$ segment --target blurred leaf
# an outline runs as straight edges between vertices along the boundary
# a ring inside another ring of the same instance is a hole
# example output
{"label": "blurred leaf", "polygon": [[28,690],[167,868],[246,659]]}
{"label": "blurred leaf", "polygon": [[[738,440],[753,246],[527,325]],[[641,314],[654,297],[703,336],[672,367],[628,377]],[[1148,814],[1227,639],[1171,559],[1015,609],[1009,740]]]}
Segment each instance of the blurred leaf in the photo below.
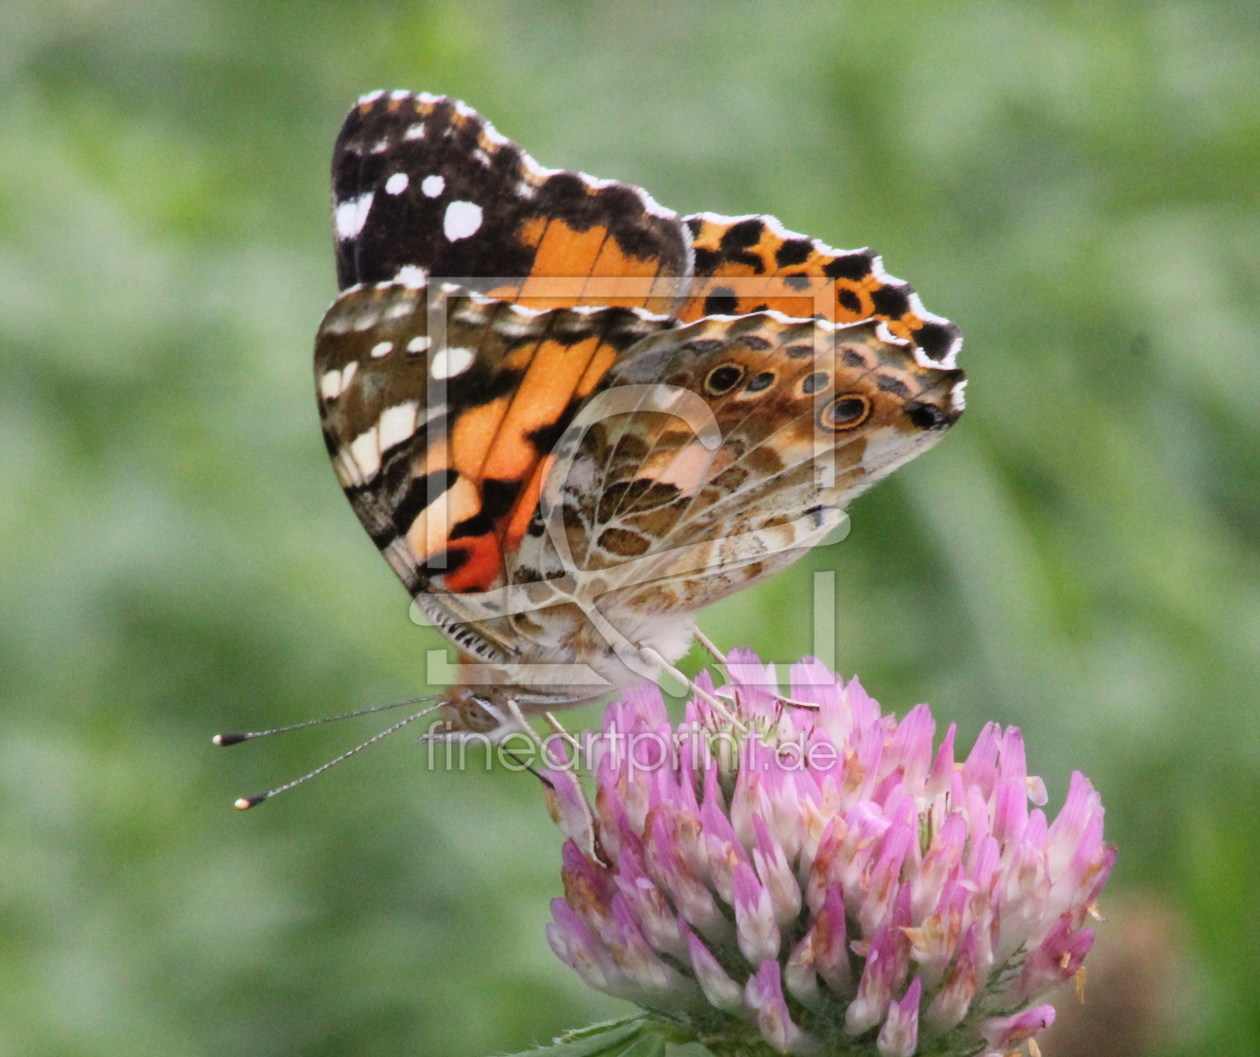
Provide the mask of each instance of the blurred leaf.
{"label": "blurred leaf", "polygon": [[552,1045],[524,1051],[511,1057],[660,1057],[665,1053],[666,1039],[659,1026],[641,1016],[636,1016],[566,1032]]}

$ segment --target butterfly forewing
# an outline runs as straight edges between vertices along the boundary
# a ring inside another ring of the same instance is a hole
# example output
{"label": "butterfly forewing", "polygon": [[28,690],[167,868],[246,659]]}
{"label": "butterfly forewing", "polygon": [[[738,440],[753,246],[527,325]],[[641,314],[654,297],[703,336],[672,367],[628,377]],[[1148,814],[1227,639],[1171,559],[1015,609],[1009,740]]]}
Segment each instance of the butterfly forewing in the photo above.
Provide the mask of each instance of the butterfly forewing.
{"label": "butterfly forewing", "polygon": [[[451,278],[486,293],[543,308],[577,304],[641,307],[660,312],[672,311],[683,292],[691,269],[691,243],[680,219],[638,188],[577,173],[545,169],[469,107],[452,99],[412,93],[376,93],[361,100],[347,117],[334,150],[332,177],[338,278],[341,286],[413,278],[418,271],[436,278]],[[597,284],[598,279],[618,279],[621,284]]]}

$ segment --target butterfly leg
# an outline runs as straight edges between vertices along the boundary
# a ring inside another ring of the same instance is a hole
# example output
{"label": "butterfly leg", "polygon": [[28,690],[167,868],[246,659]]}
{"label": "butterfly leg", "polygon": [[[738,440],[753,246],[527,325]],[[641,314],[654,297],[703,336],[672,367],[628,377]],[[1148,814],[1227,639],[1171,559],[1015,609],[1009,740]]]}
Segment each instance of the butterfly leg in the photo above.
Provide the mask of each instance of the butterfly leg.
{"label": "butterfly leg", "polygon": [[697,642],[720,664],[724,666],[727,658],[720,648],[697,627],[694,630],[694,635]]}
{"label": "butterfly leg", "polygon": [[544,717],[547,723],[555,734],[559,735],[564,742],[572,749],[576,752],[581,752],[581,746],[579,742],[563,725],[553,712],[549,711],[544,713]]}
{"label": "butterfly leg", "polygon": [[720,648],[697,627],[694,630],[696,640],[701,646],[706,651],[712,656],[725,681],[730,682],[730,678],[726,655],[721,652]]}
{"label": "butterfly leg", "polygon": [[[714,643],[697,627],[694,633],[697,642],[708,652],[712,655],[729,679],[729,671],[726,666],[726,657]],[[817,710],[819,706],[813,703],[800,701],[779,693],[777,697],[782,705],[810,710]]]}
{"label": "butterfly leg", "polygon": [[504,701],[503,706],[511,720],[510,724],[506,719],[501,729],[503,738],[519,730],[532,740],[545,760],[545,747],[542,739],[530,724],[521,710],[519,705],[514,697],[510,696]]}
{"label": "butterfly leg", "polygon": [[742,732],[747,733],[747,727],[727,706],[724,702],[689,678],[675,666],[666,661],[660,653],[651,647],[639,647],[640,653],[654,665],[657,669],[670,675],[684,685],[691,694],[705,701],[716,714]]}
{"label": "butterfly leg", "polygon": [[783,694],[777,694],[776,697],[780,705],[814,711],[818,711],[820,706],[811,702],[800,701]]}

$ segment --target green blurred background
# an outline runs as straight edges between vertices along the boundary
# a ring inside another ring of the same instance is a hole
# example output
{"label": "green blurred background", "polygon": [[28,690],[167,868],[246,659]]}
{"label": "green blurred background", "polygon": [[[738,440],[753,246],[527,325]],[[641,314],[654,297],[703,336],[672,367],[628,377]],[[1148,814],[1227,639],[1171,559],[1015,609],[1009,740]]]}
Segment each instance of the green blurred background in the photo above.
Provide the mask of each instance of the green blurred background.
{"label": "green blurred background", "polygon": [[[229,803],[319,763],[361,736],[351,723],[219,753],[208,742],[217,729],[285,723],[418,693],[435,633],[409,624],[405,596],[340,497],[319,437],[309,366],[312,333],[334,290],[325,172],[345,108],[372,88],[410,88],[461,95],[545,163],[638,182],[678,211],[765,212],[838,246],[870,245],[965,331],[970,411],[946,441],[854,507],[852,538],[809,562],[839,574],[838,664],[896,712],[925,699],[969,740],[987,719],[1018,724],[1057,804],[1075,767],[1100,786],[1120,858],[1107,901],[1146,900],[1173,937],[1140,960],[1179,995],[1154,1053],[1239,1055],[1260,1050],[1260,711],[1256,707],[1260,657],[1260,355],[1260,8],[1254,2],[990,3],[305,3],[234,0],[8,0],[0,10],[0,694],[0,1053],[7,1055],[480,1055],[517,1049],[623,1007],[583,988],[546,948],[547,900],[558,893],[558,837],[526,775],[430,772],[406,735],[265,808],[241,816]],[[811,648],[808,565],[714,609],[703,623],[713,638],[786,662]]]}

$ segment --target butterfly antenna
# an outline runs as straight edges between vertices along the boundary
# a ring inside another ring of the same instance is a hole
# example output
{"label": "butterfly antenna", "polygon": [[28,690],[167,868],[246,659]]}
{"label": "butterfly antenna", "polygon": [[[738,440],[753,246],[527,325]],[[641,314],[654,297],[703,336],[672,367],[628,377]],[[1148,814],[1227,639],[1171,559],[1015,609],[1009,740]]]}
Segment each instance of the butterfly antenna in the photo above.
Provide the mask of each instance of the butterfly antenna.
{"label": "butterfly antenna", "polygon": [[[415,721],[430,715],[441,706],[439,702],[408,716],[298,778],[257,795],[238,798],[233,806],[239,810],[246,810],[306,782]],[[217,745],[229,745],[273,733],[281,733],[334,720],[368,714],[432,699],[423,698],[415,700],[399,702],[378,706],[330,717],[325,717],[267,731],[236,735],[217,735],[214,740]]]}
{"label": "butterfly antenna", "polygon": [[334,715],[310,719],[293,724],[261,731],[247,732],[225,732],[214,735],[212,741],[216,746],[225,747],[262,737],[289,732],[326,723],[334,722],[409,706],[428,703],[436,700],[437,695],[427,695],[422,697],[392,702]]}

